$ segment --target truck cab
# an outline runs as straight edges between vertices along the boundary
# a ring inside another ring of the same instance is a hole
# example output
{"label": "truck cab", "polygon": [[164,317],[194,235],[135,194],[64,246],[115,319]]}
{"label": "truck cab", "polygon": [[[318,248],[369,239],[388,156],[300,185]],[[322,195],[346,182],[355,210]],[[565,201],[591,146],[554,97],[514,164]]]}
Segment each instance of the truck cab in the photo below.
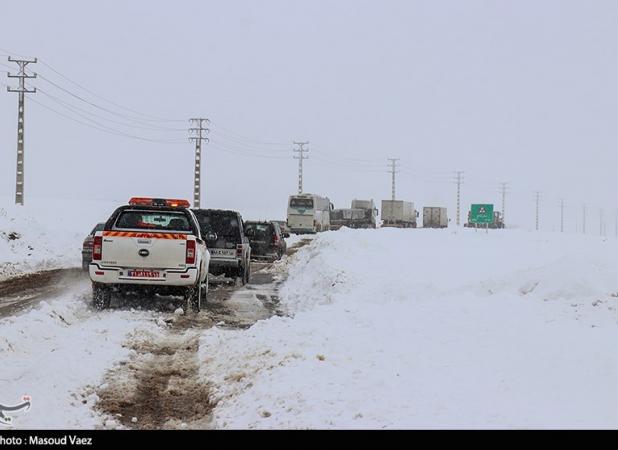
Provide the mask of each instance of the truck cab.
{"label": "truck cab", "polygon": [[139,289],[149,294],[182,295],[185,300],[185,312],[190,308],[199,313],[202,302],[206,302],[208,287],[208,271],[210,255],[196,218],[187,200],[159,199],[134,197],[125,205],[118,208],[110,217],[101,231],[95,233],[93,242],[92,261],[89,266],[89,273],[93,286],[93,305],[100,309],[109,307],[113,294]]}

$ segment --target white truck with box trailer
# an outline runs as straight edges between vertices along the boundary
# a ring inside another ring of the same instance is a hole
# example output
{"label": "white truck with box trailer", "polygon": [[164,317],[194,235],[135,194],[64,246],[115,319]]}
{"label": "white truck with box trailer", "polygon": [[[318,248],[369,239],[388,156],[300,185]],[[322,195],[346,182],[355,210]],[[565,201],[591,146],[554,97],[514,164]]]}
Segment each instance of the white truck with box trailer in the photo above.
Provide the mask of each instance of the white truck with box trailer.
{"label": "white truck with box trailer", "polygon": [[448,223],[447,210],[445,207],[423,207],[423,228],[444,228],[448,227]]}
{"label": "white truck with box trailer", "polygon": [[398,200],[383,200],[381,211],[382,226],[385,227],[410,228],[416,228],[418,213],[414,208],[414,203]]}

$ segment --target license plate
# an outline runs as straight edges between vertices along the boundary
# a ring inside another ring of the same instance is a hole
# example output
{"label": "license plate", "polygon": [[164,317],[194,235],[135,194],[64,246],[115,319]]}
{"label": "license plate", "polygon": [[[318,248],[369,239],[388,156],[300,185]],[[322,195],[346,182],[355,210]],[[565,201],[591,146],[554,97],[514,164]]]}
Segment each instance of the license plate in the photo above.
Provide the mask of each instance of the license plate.
{"label": "license plate", "polygon": [[235,256],[235,250],[221,249],[209,249],[211,256]]}
{"label": "license plate", "polygon": [[160,272],[158,271],[146,270],[129,270],[128,272],[128,276],[130,277],[141,278],[160,278]]}

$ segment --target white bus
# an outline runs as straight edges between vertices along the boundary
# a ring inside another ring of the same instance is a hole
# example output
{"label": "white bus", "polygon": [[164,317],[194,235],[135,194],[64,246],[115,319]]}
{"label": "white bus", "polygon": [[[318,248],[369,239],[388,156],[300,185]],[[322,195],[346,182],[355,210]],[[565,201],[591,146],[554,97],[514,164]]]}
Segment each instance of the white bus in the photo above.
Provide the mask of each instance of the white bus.
{"label": "white bus", "polygon": [[330,213],[334,207],[328,198],[322,197],[312,194],[298,194],[289,197],[287,213],[287,223],[292,233],[298,234],[313,233],[330,230]]}

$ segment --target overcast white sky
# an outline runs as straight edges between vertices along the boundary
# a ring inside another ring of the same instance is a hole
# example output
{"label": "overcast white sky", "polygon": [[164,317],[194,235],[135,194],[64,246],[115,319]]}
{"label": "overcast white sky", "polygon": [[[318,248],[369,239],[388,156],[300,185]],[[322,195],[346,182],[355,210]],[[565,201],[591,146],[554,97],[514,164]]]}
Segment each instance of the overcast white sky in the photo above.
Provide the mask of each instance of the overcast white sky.
{"label": "overcast white sky", "polygon": [[[305,191],[329,196],[337,208],[348,206],[351,198],[390,198],[390,178],[386,171],[386,157],[401,157],[402,172],[398,175],[398,197],[418,205],[446,205],[454,215],[455,193],[451,171],[465,170],[463,202],[493,202],[500,206],[499,181],[510,182],[506,220],[526,228],[534,225],[534,189],[542,192],[541,226],[548,231],[558,227],[560,197],[567,199],[567,229],[575,231],[583,202],[590,204],[589,229],[598,231],[599,207],[605,207],[608,233],[613,235],[618,137],[617,119],[618,91],[618,3],[614,1],[414,1],[406,0],[216,1],[24,1],[4,3],[0,20],[0,62],[6,65],[6,51],[38,57],[47,64],[32,65],[32,70],[83,98],[121,114],[115,116],[81,101],[40,78],[31,83],[43,90],[29,98],[85,122],[57,100],[93,113],[79,111],[104,126],[143,137],[179,141],[165,144],[132,139],[102,132],[68,120],[30,100],[26,107],[26,200],[39,197],[92,198],[124,201],[133,194],[192,198],[193,148],[183,131],[157,131],[126,127],[137,123],[122,115],[144,118],[89,94],[51,70],[49,66],[101,96],[142,113],[183,121],[195,115],[211,118],[213,142],[206,147],[203,190],[205,206],[234,208],[251,217],[285,217],[286,196],[296,191],[296,162],[291,157],[292,140],[310,140],[310,158],[305,165]],[[0,85],[0,198],[12,199],[14,188],[17,95]],[[187,122],[152,122],[157,127],[186,128]],[[0,73],[0,82],[9,83],[5,73]]]}

